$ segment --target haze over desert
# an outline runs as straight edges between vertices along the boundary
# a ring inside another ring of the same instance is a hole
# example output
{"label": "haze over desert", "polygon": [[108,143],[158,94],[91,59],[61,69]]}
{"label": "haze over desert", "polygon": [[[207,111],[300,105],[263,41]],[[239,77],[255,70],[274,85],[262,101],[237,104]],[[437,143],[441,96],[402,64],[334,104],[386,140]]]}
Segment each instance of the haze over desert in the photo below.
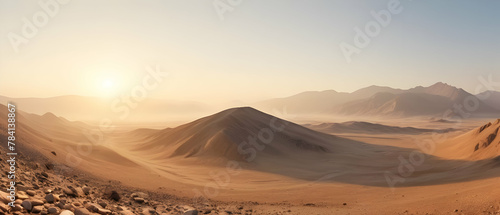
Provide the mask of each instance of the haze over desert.
{"label": "haze over desert", "polygon": [[500,214],[500,64],[499,2],[448,1],[444,2],[398,1],[238,1],[230,0],[196,1],[82,1],[42,0],[37,1],[0,1],[0,34],[5,35],[0,42],[0,136],[0,214],[116,215],[147,214],[197,215],[266,214],[294,215],[325,214]]}

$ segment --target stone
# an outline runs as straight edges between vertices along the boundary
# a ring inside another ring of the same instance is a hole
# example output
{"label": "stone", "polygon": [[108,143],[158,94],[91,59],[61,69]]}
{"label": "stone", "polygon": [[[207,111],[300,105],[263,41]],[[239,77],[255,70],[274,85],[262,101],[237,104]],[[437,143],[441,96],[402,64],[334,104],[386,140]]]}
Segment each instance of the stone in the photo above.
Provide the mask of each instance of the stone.
{"label": "stone", "polygon": [[133,198],[135,202],[140,203],[144,203],[145,200],[143,198],[137,197],[135,197]]}
{"label": "stone", "polygon": [[37,206],[42,205],[45,203],[41,200],[35,199],[34,200],[30,200],[30,201],[32,205],[33,206]]}
{"label": "stone", "polygon": [[9,212],[10,208],[11,207],[3,203],[0,203],[0,211],[7,212]]}
{"label": "stone", "polygon": [[100,199],[96,202],[101,206],[101,207],[106,208],[107,204],[104,200]]}
{"label": "stone", "polygon": [[74,213],[68,210],[64,210],[58,215],[74,215]]}
{"label": "stone", "polygon": [[77,215],[89,215],[91,214],[87,209],[83,208],[79,208],[75,210],[74,214]]}
{"label": "stone", "polygon": [[45,200],[49,203],[54,203],[56,200],[55,196],[53,195],[55,194],[51,194],[51,193],[47,195],[46,194]]}
{"label": "stone", "polygon": [[96,211],[100,208],[99,207],[97,204],[91,203],[87,203],[85,206],[85,208],[92,212],[98,212]]}
{"label": "stone", "polygon": [[124,215],[134,215],[134,213],[132,211],[128,210],[122,210],[124,211],[120,211],[119,214]]}
{"label": "stone", "polygon": [[17,195],[17,199],[19,199],[24,200],[29,198],[29,196],[23,191],[19,191],[15,194]]}
{"label": "stone", "polygon": [[27,190],[26,193],[31,196],[35,196],[36,195],[36,191],[32,190]]}
{"label": "stone", "polygon": [[58,213],[58,209],[54,207],[49,207],[48,209],[48,213],[51,214],[57,214]]}
{"label": "stone", "polygon": [[141,192],[135,192],[137,193],[132,193],[131,196],[132,198],[137,197],[139,197],[145,199],[149,198],[149,195],[145,193]]}
{"label": "stone", "polygon": [[63,188],[63,193],[67,195],[67,196],[76,197],[76,193],[75,192],[74,193],[72,189],[68,188]]}
{"label": "stone", "polygon": [[196,210],[189,210],[185,212],[184,211],[184,215],[198,215],[198,211]]}
{"label": "stone", "polygon": [[78,196],[81,197],[85,195],[85,194],[82,188],[78,187],[75,188],[71,190]]}
{"label": "stone", "polygon": [[3,203],[7,204],[11,201],[10,200],[7,196],[8,196],[10,195],[4,192],[0,191],[0,202],[4,202]]}
{"label": "stone", "polygon": [[18,204],[14,204],[14,207],[11,208],[12,211],[22,211],[23,210],[22,206]]}
{"label": "stone", "polygon": [[100,208],[99,208],[97,212],[98,213],[103,215],[107,215],[112,213],[112,211],[106,209]]}
{"label": "stone", "polygon": [[88,195],[89,194],[91,189],[89,188],[91,187],[84,186],[82,189],[82,190],[84,193],[84,194]]}
{"label": "stone", "polygon": [[26,200],[24,200],[21,204],[22,207],[29,211],[33,210],[32,209],[32,203],[30,201]]}
{"label": "stone", "polygon": [[42,206],[35,206],[33,207],[31,212],[34,213],[39,213],[45,208]]}
{"label": "stone", "polygon": [[117,201],[119,201],[121,198],[117,191],[115,190],[113,190],[109,188],[107,188],[104,193],[104,196],[107,198]]}
{"label": "stone", "polygon": [[60,209],[64,209],[65,204],[61,203],[63,202],[59,202],[54,205],[60,208]]}

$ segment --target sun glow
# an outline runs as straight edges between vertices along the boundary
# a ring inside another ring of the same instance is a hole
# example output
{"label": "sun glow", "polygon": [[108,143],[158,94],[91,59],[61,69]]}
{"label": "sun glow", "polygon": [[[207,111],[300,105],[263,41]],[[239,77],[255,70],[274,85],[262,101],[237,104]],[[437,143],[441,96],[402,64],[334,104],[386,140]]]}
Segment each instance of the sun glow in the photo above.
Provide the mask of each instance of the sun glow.
{"label": "sun glow", "polygon": [[121,88],[123,88],[124,81],[123,78],[123,74],[119,74],[121,73],[115,69],[112,69],[109,68],[105,69],[100,69],[96,71],[94,78],[95,90],[103,97],[109,97],[118,96],[116,95],[120,93]]}

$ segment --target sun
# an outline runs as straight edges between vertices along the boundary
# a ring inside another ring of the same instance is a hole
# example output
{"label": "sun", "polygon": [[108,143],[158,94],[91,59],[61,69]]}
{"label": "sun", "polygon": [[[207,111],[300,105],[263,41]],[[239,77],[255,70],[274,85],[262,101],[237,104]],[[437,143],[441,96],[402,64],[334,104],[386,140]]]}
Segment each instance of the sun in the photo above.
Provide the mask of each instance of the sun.
{"label": "sun", "polygon": [[102,81],[102,88],[105,90],[110,90],[114,87],[115,83],[112,79],[106,79]]}
{"label": "sun", "polygon": [[119,89],[119,82],[116,78],[110,77],[105,77],[100,80],[100,86],[98,89],[100,95],[106,97],[114,96],[118,93]]}

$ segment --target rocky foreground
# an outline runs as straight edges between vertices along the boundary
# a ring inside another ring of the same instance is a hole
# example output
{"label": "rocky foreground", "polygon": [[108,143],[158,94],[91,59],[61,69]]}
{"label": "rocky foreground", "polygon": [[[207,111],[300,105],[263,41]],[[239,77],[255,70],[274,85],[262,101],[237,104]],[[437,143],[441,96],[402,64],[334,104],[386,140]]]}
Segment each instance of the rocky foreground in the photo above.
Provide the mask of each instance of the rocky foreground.
{"label": "rocky foreground", "polygon": [[8,179],[8,164],[5,160],[6,156],[4,148],[0,147],[1,162],[0,205],[0,215],[7,214],[53,214],[68,215],[107,214],[120,214],[124,215],[135,214],[182,214],[186,215],[207,214],[253,214],[253,210],[248,207],[229,205],[203,204],[195,208],[187,204],[193,204],[193,200],[183,199],[163,194],[139,192],[133,188],[128,188],[120,186],[119,182],[104,182],[84,176],[75,172],[68,173],[57,169],[56,165],[49,163],[29,162],[21,156],[16,165],[16,199],[13,207],[8,205],[11,201],[5,191],[10,187],[10,179]]}

